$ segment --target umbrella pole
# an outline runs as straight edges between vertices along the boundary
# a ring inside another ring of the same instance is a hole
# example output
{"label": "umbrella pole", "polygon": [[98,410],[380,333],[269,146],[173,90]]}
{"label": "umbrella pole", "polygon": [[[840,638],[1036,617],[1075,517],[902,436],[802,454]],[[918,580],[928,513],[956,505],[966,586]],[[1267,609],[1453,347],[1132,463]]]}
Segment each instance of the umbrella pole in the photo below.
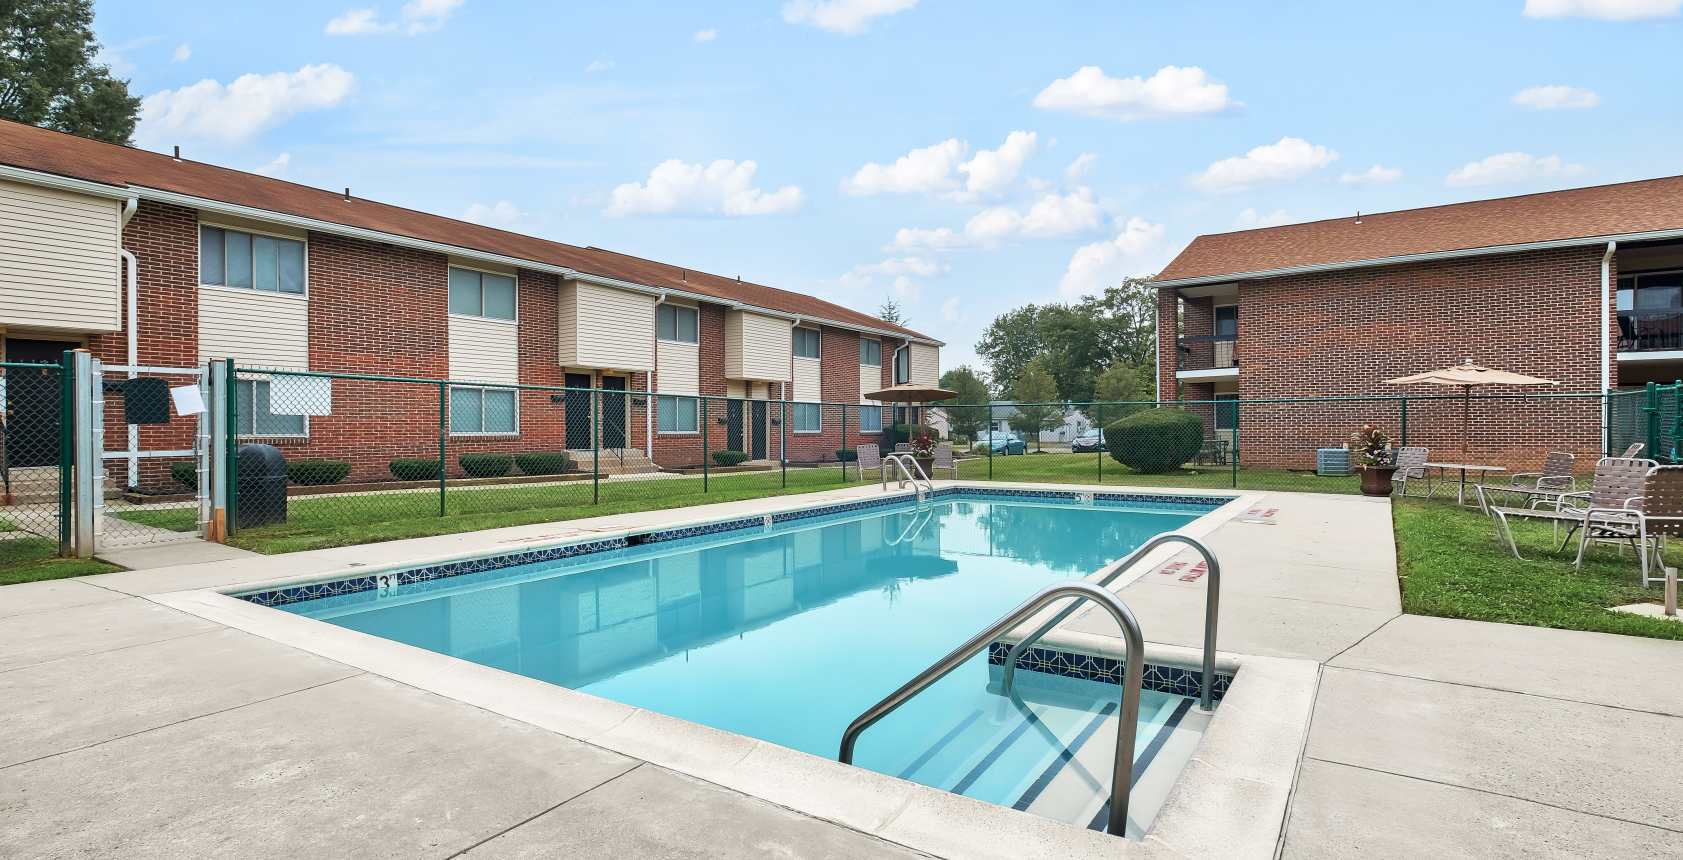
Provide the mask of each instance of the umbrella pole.
{"label": "umbrella pole", "polygon": [[1463,386],[1464,396],[1462,447],[1462,459],[1465,463],[1468,453],[1468,441],[1470,433],[1469,427],[1470,419],[1470,395],[1471,385]]}

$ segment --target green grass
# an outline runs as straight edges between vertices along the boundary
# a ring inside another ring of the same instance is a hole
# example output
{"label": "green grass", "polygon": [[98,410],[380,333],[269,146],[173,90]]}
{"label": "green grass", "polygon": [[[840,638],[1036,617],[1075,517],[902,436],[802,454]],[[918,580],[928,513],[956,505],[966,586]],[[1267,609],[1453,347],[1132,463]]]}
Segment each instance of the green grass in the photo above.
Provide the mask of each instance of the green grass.
{"label": "green grass", "polygon": [[1576,544],[1560,553],[1550,525],[1535,522],[1513,521],[1515,538],[1527,560],[1518,560],[1497,544],[1491,520],[1478,512],[1442,502],[1399,499],[1392,505],[1404,612],[1414,614],[1683,640],[1683,623],[1607,611],[1608,607],[1659,599],[1659,588],[1640,588],[1634,553],[1627,547],[1622,557],[1614,547],[1592,547],[1581,573],[1571,567]]}
{"label": "green grass", "polygon": [[[1102,483],[1138,486],[1224,489],[1234,489],[1234,472],[1229,466],[1212,466],[1161,474],[1136,473],[1104,454],[1035,453],[1025,455],[997,456],[992,457],[992,480],[1005,481],[1101,484],[1100,469],[1102,456]],[[1299,472],[1277,469],[1242,468],[1237,471],[1237,488],[1243,490],[1272,490],[1335,493],[1359,493],[1359,480],[1356,476],[1322,477],[1310,472]],[[984,456],[959,462],[959,477],[964,479],[989,480],[989,460]]]}
{"label": "green grass", "polygon": [[[289,502],[287,523],[237,530],[230,544],[257,552],[271,554],[650,510],[658,510],[838,488],[857,482],[842,483],[840,468],[789,469],[786,489],[779,473],[738,473],[711,478],[704,494],[700,477],[601,483],[601,503],[592,505],[590,481],[547,485],[516,485],[486,489],[453,489],[447,493],[447,516],[438,516],[438,494],[430,490],[379,495],[295,497]],[[156,527],[184,531],[194,528],[195,510],[124,510],[116,516]]]}
{"label": "green grass", "polygon": [[0,586],[109,572],[122,569],[114,565],[90,559],[64,559],[56,557],[57,543],[45,539],[32,537],[0,540]]}

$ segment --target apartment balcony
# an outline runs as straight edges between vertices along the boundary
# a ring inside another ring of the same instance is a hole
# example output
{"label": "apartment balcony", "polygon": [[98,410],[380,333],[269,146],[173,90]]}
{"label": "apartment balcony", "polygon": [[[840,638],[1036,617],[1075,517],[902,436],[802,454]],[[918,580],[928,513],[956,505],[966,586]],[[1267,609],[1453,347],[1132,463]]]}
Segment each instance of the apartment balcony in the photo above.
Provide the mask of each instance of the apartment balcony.
{"label": "apartment balcony", "polygon": [[1177,378],[1182,380],[1207,381],[1238,380],[1239,375],[1239,359],[1236,335],[1210,335],[1181,338],[1177,342]]}

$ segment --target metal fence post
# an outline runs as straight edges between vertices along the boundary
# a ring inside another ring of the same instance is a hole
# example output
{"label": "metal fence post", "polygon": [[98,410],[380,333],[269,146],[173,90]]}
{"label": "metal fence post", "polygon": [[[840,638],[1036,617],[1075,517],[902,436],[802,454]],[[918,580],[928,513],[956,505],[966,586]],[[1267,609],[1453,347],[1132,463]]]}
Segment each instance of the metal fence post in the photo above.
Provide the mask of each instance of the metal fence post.
{"label": "metal fence post", "polygon": [[225,374],[228,382],[225,393],[224,410],[226,417],[222,443],[224,448],[225,468],[224,496],[226,500],[225,535],[231,536],[237,532],[238,486],[237,482],[238,462],[238,400],[237,393],[238,385],[236,365],[234,358],[224,359]]}
{"label": "metal fence post", "polygon": [[1235,397],[1232,401],[1233,432],[1233,439],[1230,460],[1230,486],[1234,489],[1238,488],[1239,465],[1240,459],[1240,448],[1239,443],[1240,439],[1241,413],[1241,400]]}
{"label": "metal fence post", "polygon": [[[1103,481],[1103,471],[1107,445],[1102,442],[1096,449],[1098,481],[1101,485]],[[1103,422],[1102,417],[1103,411],[1101,406],[1093,405],[1094,419],[1103,440]]]}
{"label": "metal fence post", "polygon": [[1646,415],[1645,438],[1647,452],[1652,456],[1657,457],[1659,452],[1658,444],[1659,436],[1659,393],[1657,384],[1649,381],[1646,385],[1646,400],[1644,408]]}
{"label": "metal fence post", "polygon": [[73,557],[72,536],[72,478],[75,460],[74,449],[74,394],[75,350],[66,350],[62,352],[59,376],[60,388],[58,520],[59,531],[58,542],[58,554],[63,557]]}
{"label": "metal fence post", "polygon": [[229,521],[227,484],[224,479],[232,453],[226,444],[229,419],[227,408],[228,399],[224,393],[232,384],[225,362],[212,360],[207,367],[210,420],[210,428],[207,444],[209,448],[209,471],[201,480],[201,486],[210,486],[210,507],[206,539],[212,542],[226,543]]}
{"label": "metal fence post", "polygon": [[1399,447],[1407,447],[1408,443],[1408,409],[1409,401],[1407,396],[1400,396],[1400,410]]}
{"label": "metal fence post", "polygon": [[987,448],[987,454],[988,480],[993,480],[993,453],[994,449],[993,440],[994,433],[993,410],[991,402],[987,408],[987,420],[986,425],[989,441]]}
{"label": "metal fence post", "polygon": [[439,517],[446,516],[447,437],[448,433],[447,383],[440,381],[438,385],[438,477],[439,499]]}
{"label": "metal fence post", "polygon": [[841,406],[841,444],[837,454],[841,469],[842,482],[847,483],[847,461],[840,452],[848,449],[848,432],[847,407],[845,403]]}
{"label": "metal fence post", "polygon": [[592,410],[593,414],[592,427],[593,436],[592,441],[593,471],[592,471],[593,505],[599,504],[600,466],[600,451],[601,447],[600,426],[601,411],[600,406],[600,390],[592,388]]}
{"label": "metal fence post", "polygon": [[702,451],[703,493],[708,493],[710,467],[709,463],[710,457],[708,426],[709,422],[708,415],[708,397],[700,397],[700,423]]}
{"label": "metal fence post", "polygon": [[81,558],[90,558],[96,553],[96,534],[98,530],[103,496],[103,394],[99,391],[100,381],[93,356],[84,349],[74,352],[74,390],[73,401],[75,482],[74,497],[74,556]]}
{"label": "metal fence post", "polygon": [[780,456],[781,484],[782,488],[787,488],[787,473],[788,453],[787,449],[789,430],[788,422],[789,418],[788,410],[789,402],[786,398],[788,391],[781,392],[784,396],[781,405],[780,436]]}

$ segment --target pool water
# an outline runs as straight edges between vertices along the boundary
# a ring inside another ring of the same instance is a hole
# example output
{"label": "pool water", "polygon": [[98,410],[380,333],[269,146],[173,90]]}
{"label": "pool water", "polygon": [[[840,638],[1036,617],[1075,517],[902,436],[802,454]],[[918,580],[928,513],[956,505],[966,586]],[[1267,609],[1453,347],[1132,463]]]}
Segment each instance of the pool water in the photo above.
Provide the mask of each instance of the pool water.
{"label": "pool water", "polygon": [[[958,497],[645,545],[569,559],[494,570],[385,591],[367,591],[289,604],[286,611],[834,759],[843,730],[857,715],[971,635],[1047,584],[1090,574],[1158,533],[1175,529],[1210,509],[1194,505],[1097,503],[1088,505]],[[997,803],[1103,829],[1120,689],[1114,684],[1021,671],[1013,696],[999,693],[998,668],[979,655],[861,735],[855,760],[860,766]],[[1136,741],[1136,761],[1148,761],[1197,720],[1197,709],[1183,696],[1145,691]],[[1129,808],[1142,829],[1148,821],[1138,799]]]}

